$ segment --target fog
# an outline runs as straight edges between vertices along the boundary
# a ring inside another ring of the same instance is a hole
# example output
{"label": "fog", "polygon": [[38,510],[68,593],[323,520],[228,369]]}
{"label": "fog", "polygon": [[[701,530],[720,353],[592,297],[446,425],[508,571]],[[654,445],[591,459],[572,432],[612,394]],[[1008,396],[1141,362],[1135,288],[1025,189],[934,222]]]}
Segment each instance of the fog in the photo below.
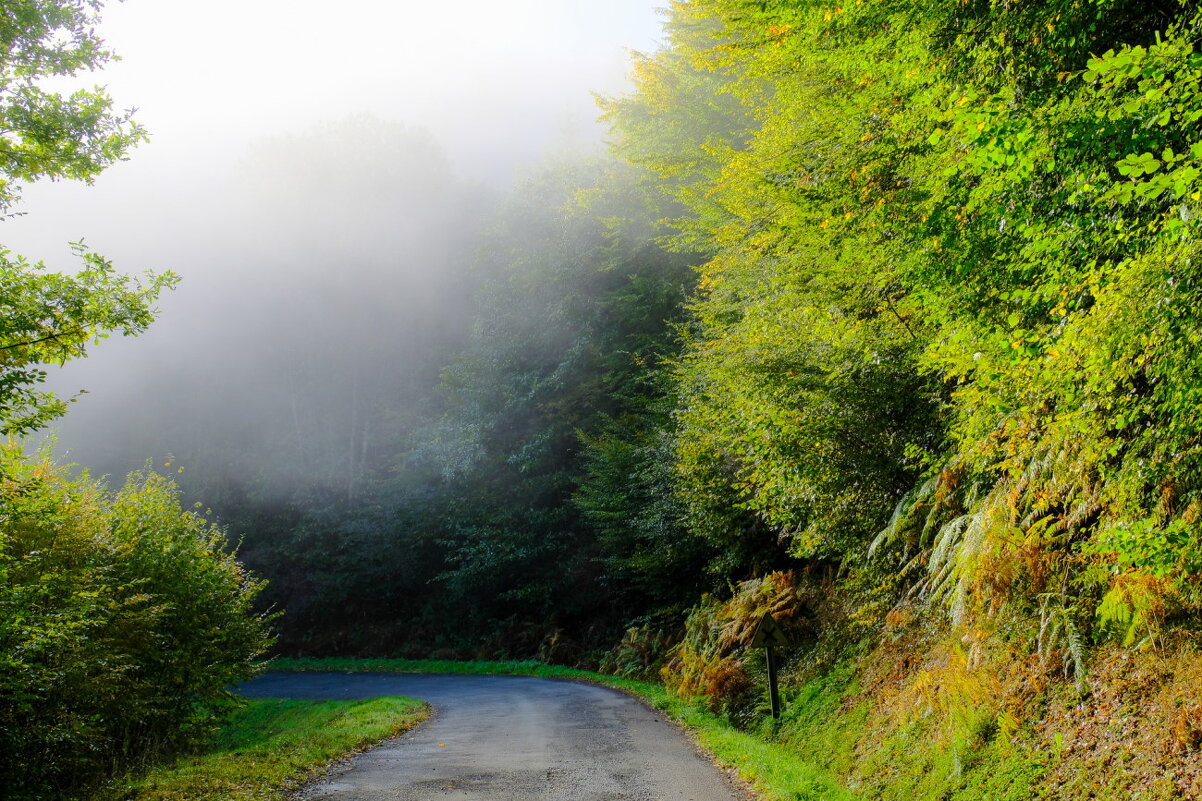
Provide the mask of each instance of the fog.
{"label": "fog", "polygon": [[279,488],[327,485],[353,498],[359,478],[381,448],[407,435],[407,427],[466,326],[477,231],[495,200],[549,152],[588,151],[601,139],[591,94],[623,91],[628,49],[653,49],[661,25],[653,0],[464,2],[448,6],[354,0],[336,6],[291,0],[132,1],[107,8],[101,33],[123,59],[86,82],[106,84],[120,107],[134,107],[152,139],[88,187],[59,182],[26,188],[21,217],[2,222],[3,246],[63,270],[73,266],[68,243],[82,239],[125,272],[170,269],[183,277],[179,288],[161,299],[159,321],[141,338],[105,340],[87,359],[51,369],[50,388],[78,400],[55,428],[59,457],[99,472],[120,474],[151,458],[199,469],[201,485],[217,476]]}

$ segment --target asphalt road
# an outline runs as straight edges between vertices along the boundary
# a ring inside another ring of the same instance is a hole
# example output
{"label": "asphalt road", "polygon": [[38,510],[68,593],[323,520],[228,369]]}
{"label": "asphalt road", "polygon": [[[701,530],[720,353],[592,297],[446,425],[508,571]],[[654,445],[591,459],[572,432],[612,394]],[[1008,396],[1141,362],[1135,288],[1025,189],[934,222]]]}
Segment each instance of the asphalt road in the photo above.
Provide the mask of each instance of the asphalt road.
{"label": "asphalt road", "polygon": [[267,674],[242,687],[243,696],[321,699],[351,699],[400,694],[429,701],[435,710],[431,718],[420,726],[359,756],[304,791],[300,798],[345,801],[608,801],[735,801],[744,797],[717,768],[699,754],[685,733],[642,702],[609,689],[585,684],[523,677],[483,676],[350,674]]}

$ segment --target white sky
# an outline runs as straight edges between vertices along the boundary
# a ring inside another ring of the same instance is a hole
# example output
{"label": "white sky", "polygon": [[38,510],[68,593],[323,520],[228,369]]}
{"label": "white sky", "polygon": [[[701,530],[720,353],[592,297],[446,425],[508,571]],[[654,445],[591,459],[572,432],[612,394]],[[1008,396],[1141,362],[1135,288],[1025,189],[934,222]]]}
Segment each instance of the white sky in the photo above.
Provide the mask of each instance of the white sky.
{"label": "white sky", "polygon": [[581,115],[585,124],[593,114],[588,90],[612,90],[620,85],[626,68],[626,48],[651,50],[660,31],[654,0],[462,0],[452,3],[369,0],[325,0],[131,0],[108,8],[103,35],[125,60],[108,70],[108,83],[121,104],[140,106],[143,120],[161,139],[239,141],[255,134],[363,111],[426,125],[463,143],[473,138],[464,131],[448,129],[451,124],[472,126],[475,137],[491,138],[514,129],[528,116]]}
{"label": "white sky", "polygon": [[138,117],[153,139],[133,152],[131,162],[114,166],[91,189],[62,184],[33,186],[25,192],[27,218],[0,225],[0,242],[35,258],[63,256],[65,240],[85,237],[96,246],[119,221],[114,205],[167,192],[188,193],[191,185],[234,167],[251,144],[268,137],[361,113],[428,129],[443,143],[461,175],[504,185],[515,166],[534,164],[548,148],[598,137],[592,93],[622,92],[629,50],[654,50],[660,34],[659,0],[461,0],[453,3],[371,0],[129,0],[106,7],[100,33],[123,60],[85,80],[107,86],[119,108],[138,107]]}

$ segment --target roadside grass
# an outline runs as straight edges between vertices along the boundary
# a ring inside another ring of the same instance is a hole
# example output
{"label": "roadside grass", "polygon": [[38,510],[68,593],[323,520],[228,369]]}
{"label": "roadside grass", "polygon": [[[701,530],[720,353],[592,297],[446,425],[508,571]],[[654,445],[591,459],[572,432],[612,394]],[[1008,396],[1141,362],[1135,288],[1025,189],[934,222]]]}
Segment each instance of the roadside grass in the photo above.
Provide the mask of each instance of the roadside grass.
{"label": "roadside grass", "polygon": [[235,712],[220,730],[213,745],[204,753],[180,758],[172,765],[159,767],[111,786],[97,801],[115,799],[126,801],[281,801],[334,760],[409,729],[428,715],[428,708],[423,702],[402,696],[350,701],[311,701],[276,699],[254,699]]}
{"label": "roadside grass", "polygon": [[322,658],[276,658],[269,663],[268,669],[281,672],[418,673],[515,675],[578,680],[604,685],[639,697],[688,729],[699,743],[713,755],[718,766],[734,772],[751,786],[758,795],[771,801],[853,801],[859,797],[842,786],[833,774],[804,760],[796,750],[735,729],[726,721],[685,700],[670,695],[662,685],[532,661],[468,662],[429,660]]}

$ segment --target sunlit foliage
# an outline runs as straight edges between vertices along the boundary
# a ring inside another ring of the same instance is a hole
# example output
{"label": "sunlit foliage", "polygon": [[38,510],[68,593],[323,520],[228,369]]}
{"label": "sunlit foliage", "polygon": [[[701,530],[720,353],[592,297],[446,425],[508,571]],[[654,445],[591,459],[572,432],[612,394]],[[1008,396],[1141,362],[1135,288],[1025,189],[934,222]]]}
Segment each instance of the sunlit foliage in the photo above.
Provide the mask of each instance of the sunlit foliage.
{"label": "sunlit foliage", "polygon": [[[247,678],[268,642],[265,621],[251,607],[260,586],[233,558],[223,533],[180,505],[173,483],[152,473],[133,475],[122,490],[111,493],[85,476],[73,480],[45,460],[30,461],[11,442],[0,449],[0,787],[6,799],[76,798],[118,771],[197,741],[231,702],[230,683]],[[100,89],[63,94],[43,87],[100,66],[113,57],[93,30],[101,4],[92,0],[33,0],[6,4],[0,14],[0,213],[7,213],[18,198],[20,184],[41,179],[90,180],[145,137],[129,113],[114,113],[108,96]],[[107,260],[79,244],[74,247],[84,265],[73,273],[56,273],[0,248],[0,436],[27,434],[66,411],[66,402],[37,388],[47,375],[42,365],[84,357],[91,345],[111,333],[138,335],[153,321],[156,296],[176,281],[171,274],[149,275],[142,281],[117,274]]]}
{"label": "sunlit foliage", "polygon": [[[898,592],[915,593],[957,625],[1008,607],[1032,612],[1040,630],[1071,640],[1079,669],[1081,642],[1113,634],[1131,645],[1149,641],[1172,615],[1190,607],[1199,561],[1198,389],[1197,206],[1202,197],[1197,6],[1189,2],[900,3],[881,0],[839,4],[691,0],[672,4],[668,51],[638,62],[635,94],[607,104],[621,153],[660,176],[661,189],[690,209],[678,226],[681,241],[708,249],[681,366],[675,471],[691,530],[731,539],[732,504],[753,515],[737,538],[780,539],[795,555],[834,558],[898,576]],[[744,122],[703,121],[688,88],[703,82],[715,92],[708,109],[740,107]],[[649,138],[647,120],[698,120],[707,130],[664,124]]]}
{"label": "sunlit foliage", "polygon": [[23,0],[7,4],[0,18],[0,124],[0,213],[9,211],[17,199],[21,183],[45,178],[89,181],[106,167],[123,158],[129,148],[145,137],[145,132],[132,120],[132,112],[115,112],[110,97],[100,88],[82,89],[69,94],[46,87],[47,79],[73,76],[100,68],[114,57],[94,29],[103,3],[99,0]]}
{"label": "sunlit foliage", "polygon": [[224,534],[179,504],[179,494],[171,480],[149,473],[132,475],[123,489],[112,493],[86,476],[73,480],[45,461],[29,462],[10,446],[0,454],[0,782],[7,798],[71,798],[117,771],[201,740],[232,701],[230,685],[254,674],[254,661],[268,644],[265,620],[251,609],[261,583],[248,575],[230,553]]}

